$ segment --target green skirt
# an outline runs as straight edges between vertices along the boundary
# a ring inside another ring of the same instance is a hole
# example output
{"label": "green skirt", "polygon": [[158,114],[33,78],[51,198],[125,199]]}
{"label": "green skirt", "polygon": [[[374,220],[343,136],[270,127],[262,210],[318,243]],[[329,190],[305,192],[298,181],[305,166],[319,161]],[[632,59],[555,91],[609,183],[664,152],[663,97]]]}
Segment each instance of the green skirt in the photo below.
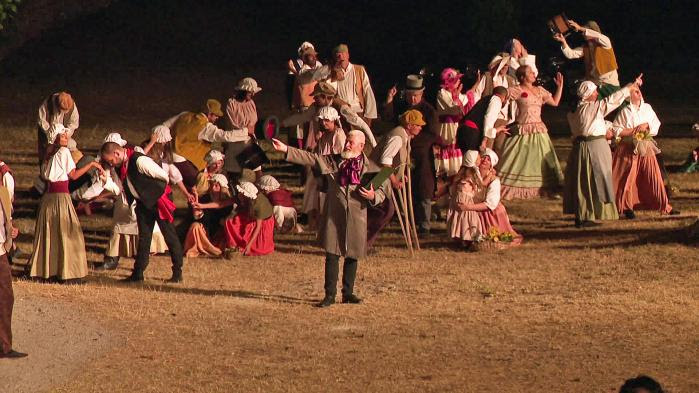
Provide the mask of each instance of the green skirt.
{"label": "green skirt", "polygon": [[560,190],[563,181],[563,177],[558,159],[555,150],[548,133],[535,133],[524,135],[514,135],[506,139],[497,171],[502,185],[504,199],[521,198],[535,198],[548,193],[553,193]]}

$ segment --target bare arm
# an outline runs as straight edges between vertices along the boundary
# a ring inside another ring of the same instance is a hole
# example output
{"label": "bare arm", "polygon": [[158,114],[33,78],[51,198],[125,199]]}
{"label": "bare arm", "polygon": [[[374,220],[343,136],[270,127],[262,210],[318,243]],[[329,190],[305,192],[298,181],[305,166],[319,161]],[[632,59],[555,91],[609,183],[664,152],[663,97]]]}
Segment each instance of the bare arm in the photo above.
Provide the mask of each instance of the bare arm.
{"label": "bare arm", "polygon": [[261,219],[256,219],[255,223],[255,227],[247,244],[243,252],[243,255],[248,255],[250,251],[251,246],[255,241],[259,234],[261,230],[263,220]]}

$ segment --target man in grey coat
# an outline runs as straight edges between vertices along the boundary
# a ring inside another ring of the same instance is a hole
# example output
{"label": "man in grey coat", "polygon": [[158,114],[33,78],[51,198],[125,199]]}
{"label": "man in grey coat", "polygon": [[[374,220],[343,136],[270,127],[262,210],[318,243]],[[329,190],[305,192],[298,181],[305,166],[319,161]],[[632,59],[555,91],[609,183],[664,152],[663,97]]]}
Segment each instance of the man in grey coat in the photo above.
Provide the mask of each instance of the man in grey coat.
{"label": "man in grey coat", "polygon": [[327,180],[328,188],[326,199],[321,216],[319,232],[321,242],[326,251],[325,266],[325,298],[316,306],[327,307],[335,303],[338,277],[340,256],[344,256],[342,291],[342,303],[358,304],[362,301],[353,292],[358,260],[366,256],[367,228],[367,205],[377,206],[386,198],[387,180],[377,190],[370,186],[368,190],[360,185],[363,174],[379,171],[379,167],[367,158],[363,151],[365,140],[364,134],[358,130],[351,130],[348,135],[344,150],[341,154],[327,155],[320,155],[289,147],[280,141],[273,138],[274,149],[284,152],[286,161],[301,165],[314,166],[317,172]]}

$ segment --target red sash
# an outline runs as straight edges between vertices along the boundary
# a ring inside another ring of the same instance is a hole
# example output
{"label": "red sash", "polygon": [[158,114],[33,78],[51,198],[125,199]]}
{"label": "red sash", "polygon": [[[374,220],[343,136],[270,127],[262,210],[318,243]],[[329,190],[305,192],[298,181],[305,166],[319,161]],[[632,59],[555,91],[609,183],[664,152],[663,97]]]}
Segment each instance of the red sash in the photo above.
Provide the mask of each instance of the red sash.
{"label": "red sash", "polygon": [[47,192],[50,193],[69,193],[69,181],[65,180],[67,181],[50,182],[46,182],[48,183],[48,187]]}
{"label": "red sash", "polygon": [[157,202],[157,207],[158,213],[160,218],[167,221],[171,223],[174,221],[174,212],[176,208],[175,204],[173,202],[169,197],[172,193],[171,187],[168,185],[166,185],[164,192],[160,197]]}

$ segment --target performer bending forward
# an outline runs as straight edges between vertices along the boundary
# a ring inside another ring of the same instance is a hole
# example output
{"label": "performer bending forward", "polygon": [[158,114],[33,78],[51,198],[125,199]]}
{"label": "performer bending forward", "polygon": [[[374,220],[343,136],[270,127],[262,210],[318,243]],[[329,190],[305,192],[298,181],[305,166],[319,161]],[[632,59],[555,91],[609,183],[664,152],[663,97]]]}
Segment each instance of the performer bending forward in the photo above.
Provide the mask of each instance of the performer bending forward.
{"label": "performer bending forward", "polygon": [[156,221],[160,228],[171,255],[172,263],[172,277],[168,282],[182,282],[183,250],[172,223],[175,206],[171,199],[171,191],[168,184],[169,174],[158,164],[149,157],[139,152],[132,150],[127,150],[116,143],[108,142],[103,144],[100,152],[102,159],[116,169],[125,182],[124,187],[129,202],[136,200],[136,213],[139,237],[137,255],[132,275],[124,280],[135,282],[144,280],[143,274],[148,264],[152,234]]}
{"label": "performer bending forward", "polygon": [[335,303],[338,277],[340,256],[344,256],[342,292],[342,302],[356,304],[362,300],[353,294],[353,290],[358,260],[366,255],[367,229],[367,205],[379,205],[386,197],[387,180],[379,189],[374,190],[372,185],[368,190],[360,186],[360,180],[365,173],[378,171],[378,166],[372,162],[362,153],[365,142],[365,136],[361,131],[351,130],[348,135],[345,147],[341,154],[321,156],[290,147],[278,140],[273,139],[274,149],[286,153],[286,160],[301,165],[313,165],[320,174],[326,177],[328,184],[328,190],[321,221],[319,233],[326,252],[325,265],[325,298],[316,306],[327,307]]}

